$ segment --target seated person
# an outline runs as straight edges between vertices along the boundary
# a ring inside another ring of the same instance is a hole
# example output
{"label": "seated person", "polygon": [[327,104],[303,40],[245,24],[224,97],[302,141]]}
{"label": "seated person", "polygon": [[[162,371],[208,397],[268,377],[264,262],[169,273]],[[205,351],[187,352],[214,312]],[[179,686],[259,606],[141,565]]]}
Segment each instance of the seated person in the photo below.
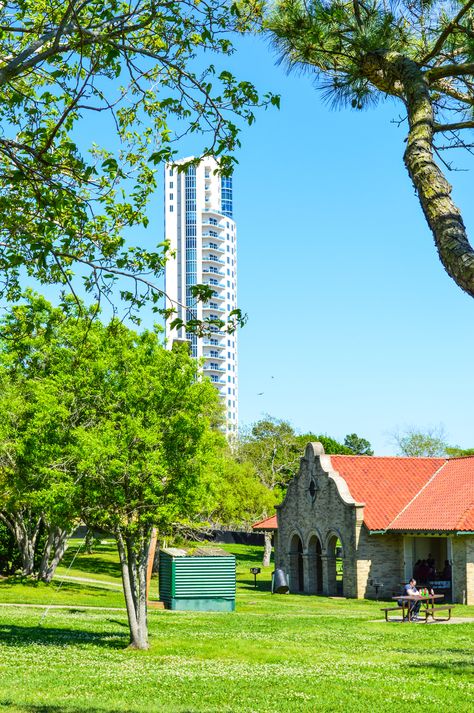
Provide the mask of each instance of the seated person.
{"label": "seated person", "polygon": [[428,582],[430,569],[429,568],[427,563],[426,560],[422,560],[418,572],[418,579],[422,584],[426,584]]}
{"label": "seated person", "polygon": [[[416,586],[416,580],[412,577],[409,582],[404,587],[404,596],[413,596],[420,595],[420,593]],[[412,620],[416,620],[421,605],[421,601],[408,601],[409,611],[409,618]]]}

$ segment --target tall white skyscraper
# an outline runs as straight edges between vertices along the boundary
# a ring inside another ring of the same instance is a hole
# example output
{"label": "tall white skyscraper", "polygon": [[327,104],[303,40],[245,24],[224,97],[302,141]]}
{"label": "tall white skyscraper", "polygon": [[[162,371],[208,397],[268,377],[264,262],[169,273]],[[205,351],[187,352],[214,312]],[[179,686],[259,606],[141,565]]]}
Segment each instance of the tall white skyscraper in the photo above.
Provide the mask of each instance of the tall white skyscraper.
{"label": "tall white skyscraper", "polygon": [[[218,164],[214,158],[206,158],[196,167],[192,166],[180,174],[175,167],[168,165],[165,170],[165,236],[176,256],[167,261],[165,276],[165,290],[170,301],[168,305],[176,309],[176,316],[186,321],[193,319],[221,319],[225,321],[237,303],[237,236],[236,225],[232,217],[233,212],[232,179],[217,174]],[[167,323],[166,334],[169,347],[174,339],[189,339],[192,356],[196,358],[204,358],[203,374],[214,383],[225,406],[226,428],[228,435],[237,431],[238,413],[237,334],[231,335],[216,327],[211,327],[211,335],[201,338],[186,332],[185,328],[171,330]],[[207,303],[197,302],[189,290],[195,284],[208,284],[214,289],[212,297]],[[187,162],[188,158],[175,162],[179,164]]]}

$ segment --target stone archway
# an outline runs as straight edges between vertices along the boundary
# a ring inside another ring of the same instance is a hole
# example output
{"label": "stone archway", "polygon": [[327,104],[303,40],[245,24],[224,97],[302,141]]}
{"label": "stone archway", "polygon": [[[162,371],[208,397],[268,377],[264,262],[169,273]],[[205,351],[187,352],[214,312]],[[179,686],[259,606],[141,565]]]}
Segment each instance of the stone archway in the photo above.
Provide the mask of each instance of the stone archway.
{"label": "stone archway", "polygon": [[290,591],[294,593],[304,592],[304,575],[303,552],[303,546],[302,541],[298,534],[294,534],[290,543]]}
{"label": "stone archway", "polygon": [[344,573],[343,550],[343,546],[342,542],[338,536],[334,534],[329,539],[327,547],[327,588],[329,596],[344,596]]}
{"label": "stone archway", "polygon": [[307,552],[308,572],[308,592],[311,594],[322,594],[323,590],[322,548],[319,538],[315,533],[309,539]]}

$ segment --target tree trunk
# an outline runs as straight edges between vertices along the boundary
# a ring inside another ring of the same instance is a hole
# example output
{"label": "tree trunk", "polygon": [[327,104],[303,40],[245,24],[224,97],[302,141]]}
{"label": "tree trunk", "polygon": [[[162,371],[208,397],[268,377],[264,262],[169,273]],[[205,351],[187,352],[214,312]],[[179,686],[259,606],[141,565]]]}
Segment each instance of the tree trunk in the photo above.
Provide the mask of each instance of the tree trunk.
{"label": "tree trunk", "polygon": [[149,599],[150,588],[154,565],[156,548],[157,542],[157,528],[153,528],[151,535],[147,567],[146,597],[148,603]]}
{"label": "tree trunk", "polygon": [[9,529],[13,535],[22,559],[22,575],[29,576],[34,573],[34,561],[36,544],[39,531],[42,520],[41,516],[33,518],[30,512],[18,512],[14,513],[0,513],[0,518]]}
{"label": "tree trunk", "polygon": [[50,584],[57,567],[63,557],[67,547],[67,543],[70,532],[69,530],[64,530],[57,527],[49,528],[47,541],[38,572],[38,579]]}
{"label": "tree trunk", "polygon": [[433,159],[433,140],[434,118],[428,82],[426,76],[415,62],[397,53],[388,53],[368,56],[363,66],[369,80],[382,91],[400,98],[404,101],[408,114],[409,130],[404,158],[405,165],[412,180],[426,219],[434,237],[436,247],[441,261],[447,272],[461,288],[470,295],[474,297],[474,251],[469,242],[461,214],[451,197],[452,188]]}
{"label": "tree trunk", "polygon": [[266,567],[270,565],[271,556],[272,550],[272,532],[264,532],[264,549],[263,560],[262,564]]}
{"label": "tree trunk", "polygon": [[148,649],[147,596],[147,570],[152,528],[144,528],[136,533],[124,535],[120,528],[116,528],[115,532],[121,567],[123,587],[130,632],[130,647],[137,649]]}

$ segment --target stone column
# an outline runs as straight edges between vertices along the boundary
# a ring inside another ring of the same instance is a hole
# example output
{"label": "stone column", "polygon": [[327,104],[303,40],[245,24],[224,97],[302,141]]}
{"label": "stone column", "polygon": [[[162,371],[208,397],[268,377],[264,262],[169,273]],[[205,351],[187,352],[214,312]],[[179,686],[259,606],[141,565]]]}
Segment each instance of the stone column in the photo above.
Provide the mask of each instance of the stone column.
{"label": "stone column", "polygon": [[466,542],[464,537],[458,537],[452,541],[452,556],[453,554],[452,569],[453,601],[457,603],[465,604],[467,599],[467,588],[466,575],[467,571],[466,552]]}
{"label": "stone column", "polygon": [[[322,593],[326,596],[330,596],[335,594],[335,559],[327,556],[328,555],[321,555],[322,568],[323,578],[323,586]],[[332,573],[334,569],[333,584],[331,579]],[[334,587],[334,593],[332,590]]]}
{"label": "stone column", "polygon": [[305,592],[309,594],[316,594],[317,592],[316,562],[316,554],[310,553],[304,554],[304,563],[305,585]]}
{"label": "stone column", "polygon": [[474,605],[474,537],[470,536],[466,536],[466,545],[465,543],[466,551],[466,604],[470,605]]}

